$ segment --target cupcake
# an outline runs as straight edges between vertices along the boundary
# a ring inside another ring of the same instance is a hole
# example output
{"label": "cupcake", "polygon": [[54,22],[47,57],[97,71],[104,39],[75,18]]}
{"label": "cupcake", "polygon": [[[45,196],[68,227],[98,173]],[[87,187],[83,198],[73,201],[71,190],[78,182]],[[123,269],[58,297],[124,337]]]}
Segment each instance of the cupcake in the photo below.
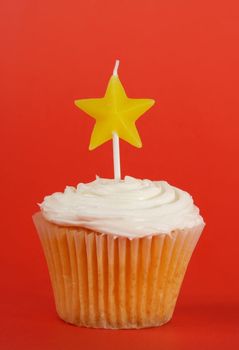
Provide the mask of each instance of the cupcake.
{"label": "cupcake", "polygon": [[47,262],[55,300],[56,309],[60,318],[69,323],[86,327],[119,329],[152,327],[162,325],[171,319],[183,279],[191,256],[203,229],[204,222],[190,195],[186,192],[170,185],[164,181],[155,181],[136,179],[128,176],[121,180],[116,180],[97,178],[91,183],[81,183],[75,187],[67,187],[63,193],[58,192],[46,197],[40,207],[40,211],[32,217],[38,232]]}

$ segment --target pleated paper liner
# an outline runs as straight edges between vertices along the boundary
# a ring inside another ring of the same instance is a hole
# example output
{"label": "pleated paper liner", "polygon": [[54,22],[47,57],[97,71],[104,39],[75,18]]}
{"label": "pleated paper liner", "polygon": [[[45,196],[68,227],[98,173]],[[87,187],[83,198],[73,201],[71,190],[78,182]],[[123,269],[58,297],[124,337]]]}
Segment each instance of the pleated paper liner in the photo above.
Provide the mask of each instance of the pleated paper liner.
{"label": "pleated paper liner", "polygon": [[36,227],[40,238],[47,262],[54,294],[57,313],[64,321],[80,326],[103,328],[140,328],[158,326],[167,322],[171,319],[180,288],[189,261],[203,228],[203,224],[192,229],[176,230],[170,233],[131,239],[124,237],[119,237],[107,234],[101,234],[79,227],[63,227],[50,223],[44,219],[39,211],[33,218]]}

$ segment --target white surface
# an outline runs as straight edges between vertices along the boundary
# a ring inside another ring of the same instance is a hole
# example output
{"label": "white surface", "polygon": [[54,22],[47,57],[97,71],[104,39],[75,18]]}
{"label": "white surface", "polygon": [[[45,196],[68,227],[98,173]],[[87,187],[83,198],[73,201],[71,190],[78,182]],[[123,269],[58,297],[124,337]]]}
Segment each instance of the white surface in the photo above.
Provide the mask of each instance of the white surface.
{"label": "white surface", "polygon": [[199,214],[198,208],[194,205],[192,197],[188,193],[170,185],[164,181],[159,181],[141,180],[126,176],[124,180],[117,180],[97,178],[95,181],[85,184],[80,184],[76,187],[66,187],[64,193],[56,193],[46,197],[40,207],[45,218],[49,221],[57,224],[69,226],[80,226],[88,228],[101,233],[110,233],[115,235],[126,236],[130,238],[162,233],[169,233],[175,229],[191,228],[203,223],[203,219]]}

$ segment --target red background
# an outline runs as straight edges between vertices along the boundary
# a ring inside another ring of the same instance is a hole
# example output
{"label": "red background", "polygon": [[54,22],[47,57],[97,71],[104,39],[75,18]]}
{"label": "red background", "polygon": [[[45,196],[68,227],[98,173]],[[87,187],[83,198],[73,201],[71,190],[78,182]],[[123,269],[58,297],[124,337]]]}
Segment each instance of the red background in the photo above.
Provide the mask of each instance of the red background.
{"label": "red background", "polygon": [[[0,20],[1,50],[1,105],[1,229],[0,348],[5,349],[126,349],[233,349],[239,347],[239,297],[238,254],[239,234],[236,221],[238,213],[238,143],[239,25],[238,1],[127,0],[47,1],[6,0],[1,2]],[[66,324],[57,318],[44,257],[31,218],[45,194],[63,190],[65,186],[93,180],[96,174],[112,178],[113,172],[110,142],[89,153],[88,147],[93,121],[74,106],[73,102],[75,98],[98,97],[103,95],[116,58],[121,60],[119,74],[129,97],[153,97],[157,104],[136,122],[144,145],[140,151],[121,141],[123,175],[154,179],[163,179],[191,193],[201,210],[207,225],[188,269],[173,320],[164,327],[137,331],[115,331],[78,328]]]}

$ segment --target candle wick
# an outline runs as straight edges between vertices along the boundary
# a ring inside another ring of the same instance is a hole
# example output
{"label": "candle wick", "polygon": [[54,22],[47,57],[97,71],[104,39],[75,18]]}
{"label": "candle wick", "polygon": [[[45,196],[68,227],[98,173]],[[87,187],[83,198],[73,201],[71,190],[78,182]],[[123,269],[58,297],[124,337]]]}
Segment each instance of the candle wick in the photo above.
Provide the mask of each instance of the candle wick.
{"label": "candle wick", "polygon": [[118,69],[120,61],[117,59],[115,63],[115,66],[113,72],[113,76],[118,76]]}

